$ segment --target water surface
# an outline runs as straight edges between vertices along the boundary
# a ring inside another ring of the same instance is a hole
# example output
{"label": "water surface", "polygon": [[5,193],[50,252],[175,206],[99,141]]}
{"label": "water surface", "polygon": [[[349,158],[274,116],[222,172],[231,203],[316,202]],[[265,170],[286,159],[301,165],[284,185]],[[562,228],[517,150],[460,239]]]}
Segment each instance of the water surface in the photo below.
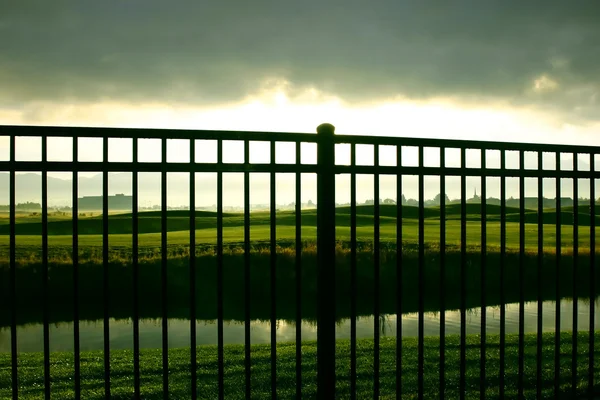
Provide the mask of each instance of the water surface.
{"label": "water surface", "polygon": [[[29,324],[17,327],[18,352],[36,352],[43,351],[43,324]],[[131,319],[114,320],[110,319],[110,349],[133,349],[133,323]],[[82,350],[103,350],[103,321],[80,321],[80,341]],[[50,324],[50,351],[73,351],[73,322]],[[140,348],[162,348],[162,321],[158,319],[141,319],[140,324]],[[190,321],[181,319],[168,319],[169,347],[174,348],[190,346]],[[198,345],[217,344],[217,321],[196,321],[196,337]],[[224,321],[224,344],[244,344],[244,321]],[[251,343],[270,343],[271,325],[269,321],[251,321]],[[538,302],[527,302],[524,308],[524,329],[527,334],[537,332]],[[296,341],[296,323],[279,320],[276,327],[277,342],[285,342]],[[544,332],[553,332],[555,328],[556,302],[548,301],[543,303],[542,318],[542,328]],[[506,333],[519,333],[519,303],[506,304]],[[402,315],[402,335],[406,337],[418,337],[418,312]],[[573,300],[564,299],[560,301],[561,319],[561,330],[571,330],[573,326]],[[440,328],[440,317],[438,312],[424,313],[424,336],[439,336]],[[486,307],[486,333],[497,334],[500,330],[500,307]],[[481,325],[481,308],[467,309],[466,322],[466,334],[479,334]],[[375,329],[373,316],[357,317],[357,338],[373,338]],[[396,314],[387,314],[379,318],[378,329],[382,336],[396,337]],[[446,334],[460,334],[460,310],[445,312],[445,322]],[[589,299],[578,300],[578,330],[589,330]],[[317,327],[314,322],[302,321],[301,328],[303,340],[316,340]],[[10,352],[10,328],[1,328],[0,333],[0,352],[5,353]],[[336,331],[337,338],[350,338],[350,319],[344,319],[337,324]],[[600,296],[595,301],[594,329],[598,329],[600,316]]]}

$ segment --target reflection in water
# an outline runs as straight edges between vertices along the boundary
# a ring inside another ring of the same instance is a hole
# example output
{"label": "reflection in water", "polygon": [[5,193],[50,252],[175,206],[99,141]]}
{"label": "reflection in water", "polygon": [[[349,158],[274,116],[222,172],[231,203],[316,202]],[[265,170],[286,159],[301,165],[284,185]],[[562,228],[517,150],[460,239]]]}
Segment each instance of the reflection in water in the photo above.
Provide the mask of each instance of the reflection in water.
{"label": "reflection in water", "polygon": [[[33,324],[17,327],[18,350],[22,352],[43,351],[42,324]],[[110,345],[112,349],[133,349],[133,324],[131,320],[110,320]],[[103,346],[103,321],[81,321],[80,326],[81,350],[101,350]],[[73,323],[59,323],[50,326],[50,351],[73,351]],[[161,320],[146,319],[140,321],[140,348],[158,348],[162,347]],[[169,322],[169,346],[173,348],[190,346],[190,324],[188,320],[172,319]],[[197,345],[217,344],[217,326],[215,321],[197,321]],[[244,323],[236,321],[224,321],[224,344],[244,343]],[[251,343],[270,343],[270,321],[251,321]],[[543,302],[542,319],[543,331],[554,332],[556,303],[552,301]],[[517,333],[519,326],[519,303],[506,305],[506,333]],[[537,302],[525,303],[524,327],[525,333],[537,331]],[[499,334],[500,316],[500,308],[496,306],[486,308],[486,331],[490,334]],[[277,342],[290,342],[295,340],[296,324],[278,320],[277,333]],[[439,336],[440,325],[438,311],[424,314],[424,336]],[[402,315],[402,336],[418,336],[418,313]],[[374,331],[374,317],[357,317],[357,338],[372,338]],[[467,310],[466,321],[466,334],[480,333],[481,319],[480,308]],[[573,301],[565,299],[561,301],[561,330],[571,330],[573,318]],[[396,315],[384,315],[379,319],[378,328],[382,336],[396,336]],[[589,330],[589,300],[578,300],[578,330]],[[446,334],[460,334],[460,311],[446,311]],[[303,340],[316,340],[317,330],[316,324],[311,322],[303,322],[301,326]],[[0,329],[0,352],[10,352],[10,328]],[[337,323],[336,338],[350,338],[350,320],[346,319]],[[594,321],[597,329],[600,312],[600,296],[596,301]]]}

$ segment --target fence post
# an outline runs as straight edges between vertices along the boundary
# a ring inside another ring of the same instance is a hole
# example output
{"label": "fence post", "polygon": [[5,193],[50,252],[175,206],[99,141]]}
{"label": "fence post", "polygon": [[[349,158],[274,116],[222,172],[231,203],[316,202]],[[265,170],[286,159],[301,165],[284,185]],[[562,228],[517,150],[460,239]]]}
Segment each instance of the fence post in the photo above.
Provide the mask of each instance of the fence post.
{"label": "fence post", "polygon": [[317,161],[318,166],[317,179],[317,242],[318,274],[317,280],[318,300],[317,323],[317,395],[319,399],[333,399],[335,395],[335,179],[334,126],[326,123],[317,127],[318,142]]}

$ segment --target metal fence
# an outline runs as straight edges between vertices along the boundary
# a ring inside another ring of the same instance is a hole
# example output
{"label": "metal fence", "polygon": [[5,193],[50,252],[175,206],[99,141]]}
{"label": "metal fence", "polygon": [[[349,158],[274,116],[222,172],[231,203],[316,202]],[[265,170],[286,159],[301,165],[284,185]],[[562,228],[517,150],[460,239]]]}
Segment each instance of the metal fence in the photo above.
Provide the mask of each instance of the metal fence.
{"label": "metal fence", "polygon": [[[398,253],[402,253],[403,176],[417,176],[418,196],[418,280],[410,285],[417,285],[418,300],[417,386],[408,390],[402,385],[402,296],[399,289],[396,295],[396,393],[398,397],[409,393],[424,397],[424,314],[425,314],[425,179],[429,176],[439,177],[439,252],[440,260],[439,396],[444,397],[447,375],[445,310],[447,293],[444,282],[447,252],[446,177],[458,177],[460,179],[460,365],[459,391],[461,398],[469,394],[466,382],[467,177],[480,178],[481,219],[480,256],[480,282],[486,282],[487,240],[487,178],[497,177],[500,184],[500,370],[498,374],[499,396],[504,398],[505,385],[505,270],[507,266],[507,178],[517,178],[519,182],[519,275],[518,391],[521,396],[531,373],[540,398],[542,393],[542,361],[538,361],[535,372],[524,370],[524,275],[526,252],[525,178],[537,179],[537,220],[527,223],[537,228],[537,355],[542,353],[542,292],[544,262],[543,180],[548,178],[556,181],[554,393],[560,394],[561,254],[566,248],[561,244],[561,231],[566,229],[561,219],[561,182],[571,180],[573,186],[573,243],[569,253],[574,286],[568,295],[573,298],[571,396],[577,394],[580,201],[578,197],[580,182],[589,185],[589,286],[584,295],[590,298],[586,391],[591,395],[597,387],[595,356],[595,179],[600,179],[600,172],[594,170],[600,147],[390,137],[335,135],[333,126],[325,123],[317,128],[318,134],[64,127],[0,126],[0,136],[9,137],[9,160],[0,161],[0,171],[9,171],[9,278],[12,398],[19,398],[16,286],[16,172],[42,172],[42,218],[43,297],[48,298],[48,172],[72,172],[73,254],[74,394],[79,399],[82,392],[80,338],[78,239],[78,172],[102,171],[103,258],[105,265],[109,261],[108,172],[132,172],[133,323],[134,397],[140,397],[138,173],[157,172],[161,174],[162,232],[161,239],[162,356],[164,398],[169,398],[169,330],[167,325],[167,172],[189,172],[189,204],[192,211],[196,208],[195,172],[210,172],[217,175],[217,274],[218,385],[220,398],[224,398],[223,249],[223,173],[235,172],[244,174],[245,398],[251,398],[250,289],[250,173],[268,173],[270,175],[271,396],[277,397],[276,295],[276,173],[292,173],[296,177],[295,223],[296,276],[302,276],[301,173],[317,174],[317,251],[318,251],[317,388],[319,398],[335,398],[336,368],[336,175],[347,174],[350,178],[350,396],[355,399],[357,389],[357,175],[373,175],[373,293],[380,293],[380,176],[396,177],[396,243]],[[196,252],[189,252],[190,397],[199,397],[196,349]],[[105,398],[111,395],[108,268],[103,269]],[[301,321],[303,320],[301,279],[296,279],[296,397],[303,397]],[[380,296],[374,296],[373,311],[374,318],[373,398],[380,398]],[[481,318],[479,373],[481,382],[479,390],[483,399],[486,395],[486,307],[491,305],[482,286],[480,292]],[[44,390],[47,399],[51,393],[49,303],[46,301],[39,305],[43,308]],[[48,137],[72,138],[72,161],[56,162],[47,160]],[[17,161],[16,151],[18,137],[41,137],[41,161]],[[77,141],[81,138],[102,138],[102,162],[81,161]],[[157,163],[139,162],[138,140],[146,137],[161,140],[161,160]],[[132,140],[132,159],[127,162],[109,162],[109,139],[127,138]],[[218,143],[216,163],[196,163],[196,139],[214,140]],[[167,140],[181,139],[189,142],[188,162],[167,163]],[[233,140],[243,142],[244,159],[242,163],[228,163],[223,161],[223,142]],[[250,162],[250,144],[255,141],[268,142],[270,162],[259,164]],[[295,162],[276,163],[276,143],[289,142],[295,144]],[[356,157],[358,145],[373,146],[373,165],[358,165]],[[302,163],[301,144],[317,145],[317,163]],[[390,146],[396,149],[396,160],[391,166],[380,164],[380,146]],[[337,145],[350,144],[350,165],[336,163],[335,150]],[[410,167],[403,160],[403,147],[416,148],[417,162]],[[190,213],[189,246],[196,248],[196,213]],[[460,165],[450,166],[446,154],[452,149],[460,154]],[[397,257],[397,287],[408,284],[402,281],[403,257]],[[430,165],[425,162],[424,152],[434,148],[438,158]],[[477,165],[467,165],[467,151],[475,150],[479,160]],[[537,167],[526,167],[526,153],[537,155]],[[518,153],[517,165],[506,164],[509,151]],[[489,154],[499,154],[500,166],[490,167]],[[561,168],[566,154],[573,159],[572,168]],[[545,168],[543,160],[553,159],[556,168]],[[588,167],[578,168],[579,160],[585,159]]]}

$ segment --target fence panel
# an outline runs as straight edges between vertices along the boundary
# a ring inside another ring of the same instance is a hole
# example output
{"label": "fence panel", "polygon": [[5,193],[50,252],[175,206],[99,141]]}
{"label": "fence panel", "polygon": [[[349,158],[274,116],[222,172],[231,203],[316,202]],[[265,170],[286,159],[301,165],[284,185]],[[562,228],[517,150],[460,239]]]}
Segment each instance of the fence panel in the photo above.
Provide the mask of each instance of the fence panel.
{"label": "fence panel", "polygon": [[[0,162],[0,170],[7,171],[8,192],[7,223],[0,228],[3,300],[1,326],[10,336],[10,344],[0,357],[4,394],[15,399],[32,395],[51,396],[64,385],[54,378],[53,324],[61,320],[55,313],[66,302],[72,327],[72,392],[75,398],[87,397],[89,354],[82,347],[82,324],[90,315],[102,322],[102,356],[98,369],[102,386],[93,388],[107,397],[123,393],[119,350],[112,346],[116,313],[113,303],[123,300],[119,280],[129,291],[132,346],[133,397],[145,397],[140,354],[145,339],[141,322],[149,314],[147,301],[157,305],[160,322],[160,356],[153,368],[160,369],[160,391],[165,399],[182,389],[191,398],[233,396],[228,382],[237,381],[242,396],[335,398],[337,383],[354,398],[417,394],[417,398],[464,398],[478,391],[480,396],[521,397],[533,391],[537,397],[593,395],[598,389],[596,323],[596,179],[600,179],[595,163],[600,147],[345,135],[335,135],[333,125],[321,124],[316,134],[135,129],[0,126],[0,136],[8,136],[8,160]],[[68,221],[71,288],[60,294],[60,268],[53,259],[56,228],[48,187],[49,173],[66,170],[72,177],[72,221]],[[161,191],[158,224],[157,291],[150,296],[143,284],[147,265],[143,242],[148,231],[140,203],[140,173],[157,172]],[[131,173],[130,264],[115,269],[109,176],[113,172]],[[189,186],[189,213],[185,217],[186,266],[176,276],[171,258],[172,216],[167,189],[170,173],[185,173]],[[232,259],[229,215],[223,173],[242,173],[244,193],[239,235],[239,285],[233,283],[227,261]],[[18,207],[21,173],[36,172],[41,175],[40,233],[31,235]],[[258,173],[268,174],[268,237],[262,244],[251,239],[251,175]],[[189,320],[189,350],[184,368],[190,374],[184,390],[173,374],[178,355],[172,352],[170,321],[174,309],[186,305],[179,316]],[[32,379],[25,371],[32,359],[22,351],[18,340],[23,324],[34,321],[41,323],[39,393],[27,386]],[[97,171],[101,177],[101,216],[95,220],[80,216],[83,174]],[[278,235],[280,213],[276,207],[281,196],[275,180],[279,172],[294,176],[294,198],[289,237]],[[215,373],[207,379],[197,323],[213,315],[216,325]],[[197,173],[216,174],[216,205],[209,218],[199,212]],[[229,367],[233,351],[226,341],[230,318],[244,323],[240,366]],[[258,320],[269,321],[267,363],[256,357],[251,324]],[[302,176],[308,173],[317,176],[316,218],[302,207],[303,193]],[[72,138],[72,161],[49,161],[49,138]],[[313,365],[301,324],[304,319],[316,320],[316,374],[307,373],[302,365]],[[91,285],[87,252],[92,231],[99,236],[101,270]],[[40,137],[41,158],[33,161],[19,159],[18,139],[24,137]],[[130,161],[110,161],[109,141],[117,137],[133,141]],[[102,147],[100,161],[82,161],[79,139],[99,137]],[[278,338],[279,323],[287,318],[295,321],[292,357]],[[160,143],[160,158],[154,162],[140,161],[140,140],[153,138]],[[349,174],[349,208],[336,204],[336,175]],[[357,203],[364,194],[356,175],[373,176],[372,204],[363,207]],[[185,163],[169,160],[167,148],[172,138],[187,144]],[[21,258],[25,237],[39,237],[39,255],[28,261]],[[385,175],[395,178],[395,205],[381,202]],[[214,162],[198,162],[202,139],[216,142]],[[243,144],[243,163],[225,157],[225,140]],[[345,342],[336,340],[340,322],[349,317],[348,355],[339,353]],[[267,144],[268,162],[251,162],[253,143]],[[426,199],[427,177],[439,177],[439,200]],[[395,315],[395,337],[390,343],[380,321]],[[266,273],[260,272],[253,257],[259,246],[268,257]],[[373,146],[373,162],[365,163],[356,156],[358,146]],[[348,145],[349,164],[336,164],[336,145]],[[336,214],[348,219],[348,234],[336,238]],[[211,248],[198,235],[212,223],[216,236]],[[310,257],[312,235],[302,228],[316,227],[316,266]],[[230,310],[235,290],[244,304],[234,319]],[[466,198],[470,178],[478,182],[480,197]],[[316,145],[316,163],[305,162],[305,145]],[[554,301],[552,330],[545,321],[546,301]],[[204,263],[204,247],[214,254],[214,271]],[[526,180],[536,182],[536,199],[527,197]],[[269,379],[266,388],[251,378],[263,375],[265,364]],[[288,142],[291,150],[280,158],[278,142]],[[416,311],[416,335],[405,334]],[[487,179],[499,180],[499,199],[490,195],[495,189]],[[417,200],[412,203],[401,199],[415,187]],[[40,264],[28,282],[27,262]],[[495,306],[499,311],[496,334],[489,325],[495,318]],[[397,152],[389,161],[382,149],[387,146]],[[436,325],[436,338],[427,333],[431,320]],[[589,169],[580,163],[580,155],[589,155]],[[528,313],[533,313],[534,330],[527,329]],[[480,163],[470,164],[469,154],[479,154]],[[363,331],[372,332],[372,342],[362,340]],[[349,293],[348,306],[339,303],[343,293]],[[361,317],[374,318],[365,331]],[[528,154],[537,155],[537,163],[528,164]],[[544,197],[548,190],[555,190],[555,200]],[[456,201],[446,197],[447,192],[459,193]],[[85,311],[94,295],[94,312]],[[547,155],[551,155],[554,167],[546,166]],[[573,159],[573,166],[565,168],[564,161]],[[429,159],[430,148],[440,152]],[[212,288],[202,281],[210,276]],[[283,250],[285,240],[294,242]],[[205,293],[214,289],[214,298]],[[282,288],[280,282],[293,282]]]}

